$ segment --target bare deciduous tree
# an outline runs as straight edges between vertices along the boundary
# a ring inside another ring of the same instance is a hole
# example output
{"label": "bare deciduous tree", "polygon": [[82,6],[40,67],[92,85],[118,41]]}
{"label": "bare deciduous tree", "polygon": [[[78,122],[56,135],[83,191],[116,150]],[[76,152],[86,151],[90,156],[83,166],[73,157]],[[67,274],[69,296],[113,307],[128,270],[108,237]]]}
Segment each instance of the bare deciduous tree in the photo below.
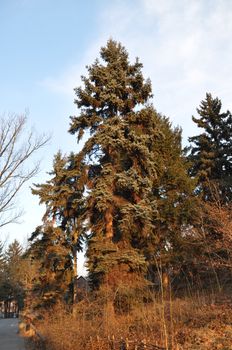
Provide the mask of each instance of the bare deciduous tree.
{"label": "bare deciduous tree", "polygon": [[46,144],[49,138],[45,135],[38,136],[31,130],[27,132],[27,119],[26,115],[9,115],[8,117],[0,116],[0,227],[4,226],[10,223],[17,222],[17,219],[22,215],[22,211],[16,207],[15,199],[17,194],[23,185],[37,173],[39,169],[39,161],[29,166],[29,159],[31,159],[34,153],[44,145]]}

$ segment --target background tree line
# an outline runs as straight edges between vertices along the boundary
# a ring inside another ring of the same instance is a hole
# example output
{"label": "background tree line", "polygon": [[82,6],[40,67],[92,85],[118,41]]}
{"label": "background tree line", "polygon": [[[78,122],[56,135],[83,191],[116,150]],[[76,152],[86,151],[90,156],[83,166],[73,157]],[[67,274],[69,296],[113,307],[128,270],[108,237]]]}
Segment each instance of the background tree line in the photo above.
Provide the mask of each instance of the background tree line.
{"label": "background tree line", "polygon": [[0,243],[0,302],[5,303],[5,312],[7,315],[7,303],[13,300],[18,304],[19,310],[23,308],[24,304],[24,300],[28,289],[29,289],[31,284],[34,277],[34,273],[36,273],[36,269],[33,269],[30,261],[26,259],[24,255],[25,251],[18,241],[15,240],[6,247],[3,243]]}

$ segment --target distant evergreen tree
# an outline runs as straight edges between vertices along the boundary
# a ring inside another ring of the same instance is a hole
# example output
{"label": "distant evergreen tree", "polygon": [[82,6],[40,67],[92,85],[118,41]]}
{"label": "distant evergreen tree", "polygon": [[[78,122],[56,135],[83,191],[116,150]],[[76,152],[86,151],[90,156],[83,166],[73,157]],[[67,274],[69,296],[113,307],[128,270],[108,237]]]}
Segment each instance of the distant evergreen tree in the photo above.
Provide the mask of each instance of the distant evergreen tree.
{"label": "distant evergreen tree", "polygon": [[23,249],[19,242],[15,239],[8,247],[5,253],[5,262],[4,273],[5,277],[4,281],[5,297],[6,299],[12,297],[18,301],[20,308],[23,305],[24,289],[23,285],[24,273],[25,272],[22,266],[22,261]]}
{"label": "distant evergreen tree", "polygon": [[197,126],[203,129],[202,133],[196,136],[188,138],[191,144],[191,151],[189,157],[192,163],[190,171],[191,176],[197,177],[198,183],[197,192],[201,194],[204,201],[213,200],[213,194],[215,186],[220,193],[220,196],[223,202],[231,201],[232,197],[232,116],[230,111],[225,112],[221,112],[221,101],[217,98],[213,98],[211,94],[207,93],[206,95],[206,99],[202,101],[197,111],[200,117],[198,118],[193,117],[193,121],[197,124]]}
{"label": "distant evergreen tree", "polygon": [[9,263],[16,264],[14,265],[19,264],[21,258],[23,253],[23,249],[19,242],[15,239],[8,247],[5,254],[6,260]]}

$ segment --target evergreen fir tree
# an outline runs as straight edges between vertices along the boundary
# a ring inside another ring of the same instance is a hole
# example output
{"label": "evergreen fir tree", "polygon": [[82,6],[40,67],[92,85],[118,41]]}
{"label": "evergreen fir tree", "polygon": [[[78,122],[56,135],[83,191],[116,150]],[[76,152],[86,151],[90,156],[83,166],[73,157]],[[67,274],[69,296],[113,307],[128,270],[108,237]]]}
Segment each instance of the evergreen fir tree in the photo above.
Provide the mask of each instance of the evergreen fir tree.
{"label": "evergreen fir tree", "polygon": [[[84,187],[82,178],[84,173],[77,169],[77,160],[73,154],[68,157],[63,157],[60,152],[54,157],[53,171],[49,174],[54,177],[44,184],[34,186],[32,193],[40,197],[40,203],[46,203],[46,211],[43,219],[44,225],[36,230],[33,234],[30,240],[33,242],[30,254],[41,261],[41,274],[45,276],[41,282],[41,286],[43,298],[48,294],[50,295],[50,301],[66,296],[70,287],[74,288],[77,275],[77,252],[82,249],[82,241],[84,234],[84,228],[81,224],[85,209],[85,201],[83,195]],[[76,298],[74,289],[72,299]]]}
{"label": "evergreen fir tree", "polygon": [[231,201],[232,195],[232,156],[232,116],[230,112],[221,112],[221,101],[217,98],[213,98],[211,94],[207,93],[206,95],[206,99],[202,101],[197,111],[200,117],[198,118],[193,117],[193,121],[197,124],[197,126],[203,129],[202,133],[196,136],[188,138],[191,144],[191,151],[189,157],[192,163],[190,171],[191,176],[197,177],[198,183],[197,192],[201,193],[204,201],[213,200],[214,195],[213,194],[215,186],[219,190],[221,199],[225,202]]}
{"label": "evergreen fir tree", "polygon": [[7,250],[6,251],[5,255],[6,257],[6,261],[9,263],[15,264],[15,265],[19,264],[21,258],[23,253],[23,249],[19,242],[15,239],[9,246]]}
{"label": "evergreen fir tree", "polygon": [[90,274],[94,286],[107,285],[115,291],[115,283],[120,286],[120,280],[125,289],[126,281],[133,280],[136,286],[143,285],[144,281],[142,271],[146,271],[146,264],[143,254],[133,244],[133,235],[148,235],[152,225],[153,216],[156,212],[156,204],[151,201],[152,187],[152,182],[156,175],[155,156],[152,151],[152,145],[156,139],[162,137],[154,122],[152,108],[142,108],[151,96],[151,86],[149,81],[145,82],[141,71],[142,65],[137,59],[135,63],[130,65],[126,49],[111,39],[105,48],[101,49],[101,58],[103,62],[96,60],[94,64],[88,67],[89,77],[82,77],[84,88],[75,89],[77,96],[75,103],[81,110],[80,116],[71,118],[70,132],[78,134],[79,140],[87,129],[91,135],[80,154],[86,161],[88,165],[88,188],[90,192],[88,198],[88,207],[90,236],[87,254]]}

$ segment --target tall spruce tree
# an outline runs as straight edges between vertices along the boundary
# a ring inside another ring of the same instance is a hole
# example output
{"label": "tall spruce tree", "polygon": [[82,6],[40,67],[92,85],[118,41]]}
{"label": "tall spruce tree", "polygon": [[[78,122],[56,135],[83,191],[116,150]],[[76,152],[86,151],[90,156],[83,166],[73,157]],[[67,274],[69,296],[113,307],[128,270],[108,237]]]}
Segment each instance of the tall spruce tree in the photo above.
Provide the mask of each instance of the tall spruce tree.
{"label": "tall spruce tree", "polygon": [[153,216],[156,215],[156,204],[151,201],[152,187],[152,181],[156,176],[155,155],[152,151],[152,145],[161,135],[154,122],[152,115],[152,108],[143,107],[151,96],[151,85],[149,81],[145,82],[141,71],[142,65],[138,60],[133,64],[129,64],[128,55],[124,47],[110,39],[100,53],[102,61],[96,60],[94,64],[88,67],[88,77],[82,77],[84,87],[75,89],[77,97],[75,102],[81,111],[79,117],[71,117],[70,133],[78,133],[79,140],[87,129],[90,133],[90,137],[83,148],[81,154],[88,164],[88,188],[90,192],[88,198],[88,205],[90,238],[87,252],[88,260],[88,266],[94,287],[107,284],[113,291],[121,284],[123,289],[130,281],[137,287],[143,284],[144,279],[141,271],[147,268],[143,254],[133,244],[133,236],[142,235],[148,235],[152,225]]}
{"label": "tall spruce tree", "polygon": [[203,129],[202,133],[196,136],[188,138],[191,144],[191,151],[189,157],[192,163],[190,174],[198,179],[198,185],[197,190],[205,201],[209,201],[213,200],[214,196],[213,192],[215,187],[219,190],[221,201],[226,202],[231,201],[232,197],[232,116],[230,111],[225,112],[221,112],[222,102],[217,98],[213,98],[211,94],[207,92],[206,99],[201,102],[200,106],[197,110],[199,118],[192,117],[194,122],[199,127]]}
{"label": "tall spruce tree", "polygon": [[[111,39],[104,48],[100,50],[101,61],[96,60],[94,64],[88,67],[88,77],[82,77],[84,86],[75,89],[77,97],[75,102],[80,110],[80,116],[71,117],[70,133],[77,135],[79,141],[86,130],[91,134],[79,155],[88,164],[87,202],[90,233],[87,252],[89,273],[94,287],[107,286],[113,293],[116,302],[115,289],[120,299],[125,300],[123,294],[138,293],[146,284],[144,277],[147,273],[147,268],[155,254],[160,257],[160,251],[165,252],[169,246],[174,250],[174,243],[178,240],[173,238],[181,235],[181,229],[188,220],[190,202],[186,199],[192,188],[191,181],[187,176],[187,172],[181,149],[181,134],[179,130],[172,130],[171,125],[167,118],[161,116],[148,103],[151,96],[151,85],[149,81],[144,81],[141,69],[142,65],[137,59],[135,64],[130,64],[126,49]],[[120,286],[122,291],[120,296]]]}

